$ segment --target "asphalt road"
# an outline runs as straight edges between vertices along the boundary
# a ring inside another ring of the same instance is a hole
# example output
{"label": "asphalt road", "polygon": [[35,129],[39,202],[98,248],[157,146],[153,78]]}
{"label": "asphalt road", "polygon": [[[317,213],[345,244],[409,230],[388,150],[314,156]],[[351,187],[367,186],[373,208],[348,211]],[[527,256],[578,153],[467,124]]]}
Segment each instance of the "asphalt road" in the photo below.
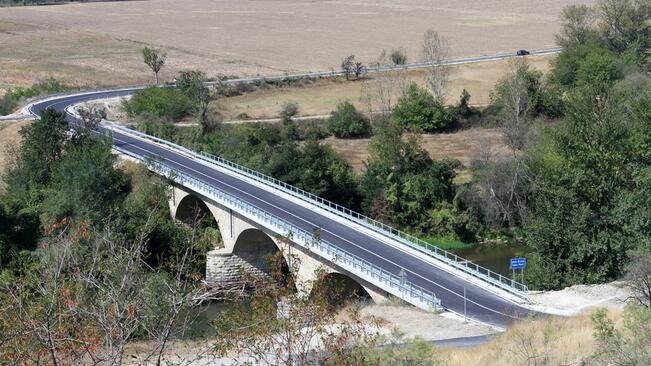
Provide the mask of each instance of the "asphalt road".
{"label": "asphalt road", "polygon": [[[218,188],[310,232],[317,227],[321,227],[321,235],[323,239],[388,271],[397,274],[401,267],[408,268],[407,278],[415,284],[435,293],[445,308],[460,314],[464,314],[464,302],[463,293],[466,288],[465,310],[469,318],[502,327],[518,319],[529,315],[530,311],[449,273],[405,251],[400,250],[377,239],[332,219],[316,210],[311,210],[292,201],[251,184],[239,177],[222,172],[152,143],[118,132],[113,131],[114,144],[121,149],[142,156],[163,157],[168,166]],[[109,91],[76,96],[63,96],[55,99],[34,104],[31,110],[39,116],[45,108],[51,107],[59,111],[64,111],[67,106],[89,100],[128,95],[132,91]],[[75,117],[68,115],[69,120],[73,122]]]}
{"label": "asphalt road", "polygon": [[[398,274],[401,268],[408,268],[407,275],[408,280],[434,293],[441,301],[442,306],[459,314],[466,314],[468,318],[494,325],[502,328],[521,318],[534,315],[531,311],[467,281],[455,276],[424,260],[373,237],[332,219],[316,210],[309,209],[283,197],[251,184],[240,177],[220,171],[199,163],[184,155],[176,153],[151,142],[141,140],[120,132],[112,131],[115,146],[137,155],[156,157],[163,157],[168,166],[222,190],[285,220],[309,232],[317,227],[321,228],[321,235],[323,239],[392,273]],[[130,89],[92,92],[81,95],[64,95],[31,104],[29,108],[30,114],[39,115],[46,109],[50,107],[62,112],[68,107],[81,102],[129,95],[141,87],[135,87]],[[74,123],[74,116],[68,115],[69,121]],[[464,288],[467,296],[464,301]]]}

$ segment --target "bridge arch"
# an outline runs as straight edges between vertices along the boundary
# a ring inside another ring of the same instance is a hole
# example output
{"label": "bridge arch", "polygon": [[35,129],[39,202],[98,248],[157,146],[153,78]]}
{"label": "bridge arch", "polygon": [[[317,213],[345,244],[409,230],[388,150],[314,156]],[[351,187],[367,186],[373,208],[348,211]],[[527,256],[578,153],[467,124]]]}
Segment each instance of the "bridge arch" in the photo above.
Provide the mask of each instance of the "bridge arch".
{"label": "bridge arch", "polygon": [[255,228],[248,228],[241,231],[235,240],[232,250],[232,254],[237,256],[246,262],[248,267],[255,273],[262,274],[269,274],[279,277],[276,279],[287,283],[287,277],[290,271],[286,255],[278,245],[278,242],[262,230]]}
{"label": "bridge arch", "polygon": [[322,296],[328,301],[330,305],[338,307],[352,301],[363,301],[367,302],[372,300],[371,294],[355,279],[345,274],[338,272],[331,271],[318,274],[317,278],[311,290],[310,296]]}
{"label": "bridge arch", "polygon": [[199,224],[206,225],[218,228],[217,221],[206,203],[201,199],[192,194],[186,194],[180,201],[176,207],[176,209],[173,213],[175,219],[188,225],[194,225]]}
{"label": "bridge arch", "polygon": [[[222,243],[207,253],[206,280],[213,283],[239,283],[242,279],[242,273],[251,273],[259,275],[268,275],[272,269],[269,260],[271,254],[276,260],[273,264],[277,273],[288,275],[291,269],[295,289],[302,296],[308,296],[314,292],[315,285],[321,280],[320,286],[330,286],[334,284],[341,289],[334,298],[340,299],[344,302],[355,299],[372,299],[379,304],[387,300],[389,293],[346,273],[342,273],[336,264],[315,255],[308,249],[301,247],[288,238],[282,238],[275,233],[259,225],[253,220],[218,203],[177,185],[172,185],[169,204],[172,216],[181,221],[192,218],[198,213],[210,218],[219,230]],[[324,278],[318,275],[325,270]]]}

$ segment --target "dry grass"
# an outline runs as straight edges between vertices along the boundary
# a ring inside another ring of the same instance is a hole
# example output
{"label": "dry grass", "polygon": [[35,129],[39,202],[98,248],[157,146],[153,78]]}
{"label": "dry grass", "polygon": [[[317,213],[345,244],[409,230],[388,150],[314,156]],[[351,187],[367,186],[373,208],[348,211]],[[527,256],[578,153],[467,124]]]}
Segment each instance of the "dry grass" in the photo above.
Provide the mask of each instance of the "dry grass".
{"label": "dry grass", "polygon": [[[9,152],[11,148],[20,144],[21,139],[19,132],[21,128],[31,123],[30,121],[2,121],[0,124],[0,177],[5,170],[10,160]],[[0,179],[0,193],[4,193],[5,189],[5,184],[3,179]]]}
{"label": "dry grass", "polygon": [[[471,349],[442,349],[441,354],[447,359],[449,366],[528,365],[541,365],[542,356],[547,355],[549,361],[546,365],[570,365],[579,364],[585,359],[594,353],[596,349],[596,343],[593,337],[593,327],[590,312],[569,318],[551,317],[546,319],[525,321],[513,326],[487,344]],[[610,310],[609,315],[614,319],[621,321],[621,310]]]}
{"label": "dry grass", "polygon": [[[419,61],[422,34],[429,28],[434,28],[450,39],[450,55],[457,56],[486,54],[523,48],[539,48],[552,46],[558,27],[558,15],[562,7],[577,0],[386,0],[344,1],[256,0],[246,1],[224,0],[152,0],[144,1],[71,4],[57,6],[4,8],[0,10],[0,83],[14,85],[29,85],[40,78],[53,75],[70,84],[81,85],[105,85],[149,81],[151,77],[142,62],[139,50],[145,43],[165,47],[169,54],[169,65],[163,69],[162,78],[169,81],[178,70],[189,68],[201,68],[211,75],[220,73],[244,76],[278,74],[286,72],[325,70],[338,66],[343,56],[350,54],[367,63],[375,60],[381,49],[405,47],[410,61]],[[584,4],[595,0],[579,0]]]}
{"label": "dry grass", "polygon": [[[299,116],[326,115],[335,109],[337,104],[346,100],[353,102],[357,108],[364,110],[367,108],[361,99],[364,82],[347,82],[340,80],[323,79],[304,86],[264,89],[234,97],[222,98],[213,103],[213,108],[218,111],[227,119],[237,119],[240,113],[245,113],[251,118],[261,119],[277,117],[283,105],[288,102],[298,102],[300,109]],[[509,64],[508,59],[491,62],[452,66],[447,93],[448,97],[447,103],[455,103],[464,88],[471,94],[471,104],[480,105],[487,105],[490,101],[490,92],[496,83],[506,71]],[[528,60],[532,67],[546,73],[549,69],[550,57],[533,57]],[[405,73],[407,82],[414,82],[424,85],[425,74],[422,70]],[[369,78],[387,78],[386,74],[369,75]],[[394,95],[395,101],[399,95]]]}
{"label": "dry grass", "polygon": [[[119,64],[110,60],[117,58],[134,59],[142,46],[130,42],[117,40],[109,36],[97,34],[88,34],[65,30],[41,37],[36,37],[42,30],[16,32],[9,36],[0,32],[0,39],[7,37],[6,42],[0,41],[0,71],[3,76],[0,80],[0,87],[27,86],[50,77],[62,80],[65,84],[78,87],[92,87],[108,85],[135,84],[150,81],[150,75],[145,73],[143,69],[132,63]],[[0,27],[8,25],[0,20]]]}
{"label": "dry grass", "polygon": [[[427,134],[421,136],[421,146],[427,150],[433,159],[451,158],[459,160],[462,165],[461,174],[467,169],[472,161],[479,157],[479,152],[480,146],[490,146],[493,157],[503,157],[510,153],[502,141],[502,133],[497,129],[472,128],[474,129],[463,130],[455,133],[443,134]],[[354,170],[361,171],[368,156],[368,144],[371,139],[341,139],[330,137],[323,141],[329,145],[353,166]]]}

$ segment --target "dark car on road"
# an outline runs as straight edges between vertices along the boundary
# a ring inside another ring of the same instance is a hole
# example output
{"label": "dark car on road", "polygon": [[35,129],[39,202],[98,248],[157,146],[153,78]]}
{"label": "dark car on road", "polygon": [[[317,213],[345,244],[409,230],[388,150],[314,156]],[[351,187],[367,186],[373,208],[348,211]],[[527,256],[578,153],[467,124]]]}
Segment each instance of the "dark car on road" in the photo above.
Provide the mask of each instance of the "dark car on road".
{"label": "dark car on road", "polygon": [[526,50],[522,49],[520,51],[519,49],[516,53],[517,56],[521,56],[530,55],[530,52]]}

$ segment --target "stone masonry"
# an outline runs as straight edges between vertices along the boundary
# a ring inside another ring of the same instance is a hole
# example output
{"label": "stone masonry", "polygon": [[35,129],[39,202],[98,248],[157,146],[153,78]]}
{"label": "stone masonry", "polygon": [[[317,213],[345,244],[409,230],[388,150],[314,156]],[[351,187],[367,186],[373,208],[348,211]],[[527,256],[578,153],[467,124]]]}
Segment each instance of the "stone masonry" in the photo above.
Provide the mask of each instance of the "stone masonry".
{"label": "stone masonry", "polygon": [[[206,281],[227,285],[233,283],[241,282],[244,272],[253,275],[268,275],[270,270],[266,260],[270,250],[279,250],[283,255],[287,263],[299,263],[295,274],[297,289],[300,293],[310,294],[316,279],[317,270],[323,270],[327,273],[339,273],[338,269],[294,244],[285,242],[276,237],[276,234],[258,225],[251,220],[207,198],[173,184],[171,188],[169,205],[172,216],[177,219],[179,209],[186,198],[191,195],[203,202],[215,219],[222,237],[224,247],[215,249],[207,253]],[[368,283],[361,284],[377,304],[387,301],[388,293]]]}
{"label": "stone masonry", "polygon": [[270,271],[268,263],[263,256],[252,253],[248,253],[244,252],[235,254],[224,248],[221,248],[207,252],[206,277],[207,282],[225,286],[240,283],[245,274],[257,277],[268,275]]}

